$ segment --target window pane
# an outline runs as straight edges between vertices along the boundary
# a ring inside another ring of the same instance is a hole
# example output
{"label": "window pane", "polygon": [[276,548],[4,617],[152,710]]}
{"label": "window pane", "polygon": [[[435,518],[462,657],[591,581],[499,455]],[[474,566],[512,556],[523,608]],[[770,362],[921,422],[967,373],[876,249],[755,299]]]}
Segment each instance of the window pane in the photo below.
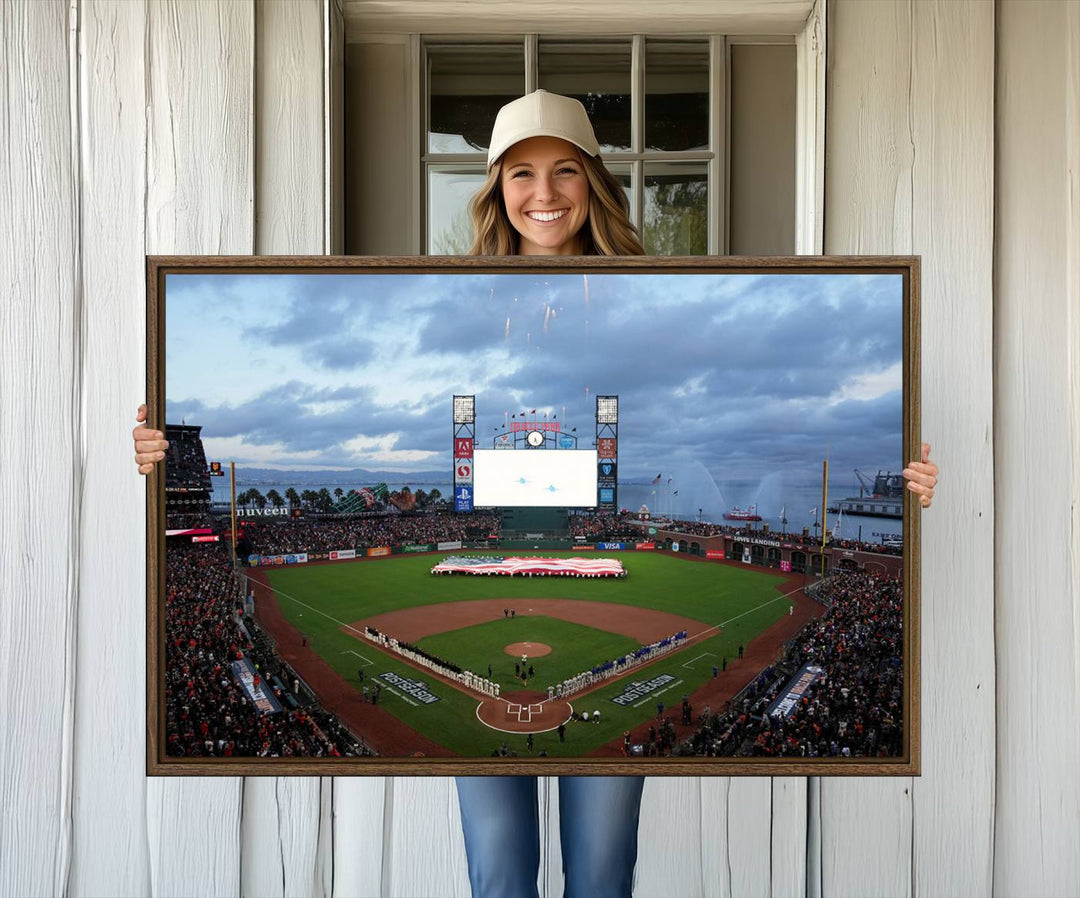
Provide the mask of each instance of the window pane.
{"label": "window pane", "polygon": [[486,175],[484,166],[431,166],[428,172],[428,253],[440,255],[463,255],[468,253],[473,237],[471,222],[467,210],[468,201],[484,182]]}
{"label": "window pane", "polygon": [[486,151],[496,114],[504,104],[524,94],[525,90],[523,43],[428,47],[429,129],[427,143],[428,153],[462,153]]}
{"label": "window pane", "polygon": [[647,253],[653,255],[703,255],[707,253],[708,236],[707,173],[705,164],[649,163],[644,166],[644,246]]}
{"label": "window pane", "polygon": [[583,103],[592,123],[602,152],[627,151],[631,148],[631,46],[630,40],[614,42],[574,42],[549,40],[539,42],[538,86],[542,89],[576,98]]}
{"label": "window pane", "polygon": [[630,205],[631,215],[634,208],[634,194],[632,182],[632,167],[628,164],[612,164],[605,161],[605,166],[614,176],[623,188]]}
{"label": "window pane", "polygon": [[645,151],[675,151],[709,149],[709,55],[707,42],[659,42],[647,41],[645,65]]}

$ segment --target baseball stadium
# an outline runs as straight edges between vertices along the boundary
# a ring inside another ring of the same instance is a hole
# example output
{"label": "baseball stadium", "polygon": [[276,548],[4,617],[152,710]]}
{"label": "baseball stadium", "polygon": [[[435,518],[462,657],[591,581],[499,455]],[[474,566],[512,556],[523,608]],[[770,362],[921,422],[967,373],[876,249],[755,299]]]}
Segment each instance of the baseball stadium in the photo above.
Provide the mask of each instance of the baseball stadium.
{"label": "baseball stadium", "polygon": [[214,502],[211,477],[228,474],[224,463],[208,462],[200,425],[166,425],[165,753],[171,757],[797,757],[889,757],[903,754],[902,547],[752,525],[689,520],[620,502],[618,395],[597,396],[586,449],[554,419],[528,412],[483,437],[477,435],[475,395],[448,397],[449,495],[371,483],[332,496],[293,489],[254,499],[233,489],[227,509]]}

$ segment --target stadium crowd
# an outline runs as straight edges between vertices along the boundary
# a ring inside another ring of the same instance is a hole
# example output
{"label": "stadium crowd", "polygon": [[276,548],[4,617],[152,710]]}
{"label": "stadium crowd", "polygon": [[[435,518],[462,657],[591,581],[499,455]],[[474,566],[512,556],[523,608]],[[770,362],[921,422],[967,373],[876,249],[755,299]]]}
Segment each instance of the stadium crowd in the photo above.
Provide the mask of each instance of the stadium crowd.
{"label": "stadium crowd", "polygon": [[[276,656],[268,639],[259,630],[254,620],[241,614],[242,590],[233,578],[224,544],[187,544],[170,542],[166,547],[165,632],[165,690],[166,754],[171,757],[250,756],[260,757],[369,755],[375,753],[341,726],[337,718],[314,703],[303,706],[308,696],[289,690],[289,684],[299,682],[294,673]],[[255,684],[270,688],[284,710],[274,713],[260,713],[232,672],[231,662],[245,658],[256,668]]]}
{"label": "stadium crowd", "polygon": [[166,519],[166,530],[177,529],[214,528],[214,520],[208,511],[198,512],[173,512],[167,510]]}
{"label": "stadium crowd", "polygon": [[[784,531],[757,531],[735,526],[706,522],[675,520],[657,526],[661,530],[672,533],[706,537],[717,536],[726,536],[734,538],[762,538],[803,545],[808,549],[819,550],[821,543],[820,538],[798,533],[791,533]],[[902,555],[903,551],[902,545],[877,543],[859,540],[836,539],[831,537],[825,543],[826,547],[848,549],[898,555]]]}
{"label": "stadium crowd", "polygon": [[210,490],[210,476],[207,470],[207,464],[202,442],[195,428],[166,425],[166,437],[170,444],[166,452],[166,488],[184,488],[204,490]]}
{"label": "stadium crowd", "polygon": [[[760,673],[724,713],[707,715],[700,728],[676,750],[675,754],[716,756],[885,757],[900,755],[903,745],[902,710],[902,582],[860,571],[838,573],[822,582],[817,598],[829,606],[824,616],[808,623],[788,645],[781,660]],[[823,672],[798,701],[789,717],[767,711],[805,664],[817,665]]]}
{"label": "stadium crowd", "polygon": [[631,523],[633,517],[608,513],[598,513],[596,514],[573,514],[569,516],[570,533],[573,538],[582,537],[586,539],[601,539],[607,541],[613,540],[642,538],[642,528]]}
{"label": "stadium crowd", "polygon": [[478,514],[457,517],[450,514],[413,515],[387,514],[335,520],[289,520],[273,522],[262,522],[255,526],[249,525],[246,531],[252,553],[268,555],[334,551],[406,543],[418,544],[480,539],[485,539],[499,530],[499,516]]}

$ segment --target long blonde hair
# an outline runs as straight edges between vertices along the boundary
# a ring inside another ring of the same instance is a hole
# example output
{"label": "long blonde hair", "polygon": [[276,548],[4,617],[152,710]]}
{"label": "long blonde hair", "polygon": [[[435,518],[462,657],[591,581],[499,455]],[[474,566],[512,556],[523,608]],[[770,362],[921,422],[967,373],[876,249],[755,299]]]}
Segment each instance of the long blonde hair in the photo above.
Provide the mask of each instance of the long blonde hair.
{"label": "long blonde hair", "polygon": [[[599,158],[579,153],[585,175],[590,188],[587,221],[579,233],[583,239],[582,255],[645,255],[636,229],[629,217],[629,203],[621,185]],[[519,255],[520,236],[510,222],[506,212],[500,185],[503,161],[501,157],[497,164],[492,165],[485,182],[469,202],[468,209],[473,226],[474,238],[469,255]]]}

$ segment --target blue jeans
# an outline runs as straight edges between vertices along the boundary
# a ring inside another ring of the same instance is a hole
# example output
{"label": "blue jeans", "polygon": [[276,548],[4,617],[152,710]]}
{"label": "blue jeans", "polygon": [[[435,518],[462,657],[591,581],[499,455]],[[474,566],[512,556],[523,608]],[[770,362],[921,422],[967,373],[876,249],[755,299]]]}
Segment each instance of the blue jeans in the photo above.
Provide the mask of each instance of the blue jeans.
{"label": "blue jeans", "polygon": [[[637,851],[637,832],[644,777],[559,776],[559,808],[564,880],[564,898],[630,898]],[[457,786],[473,898],[538,898],[539,844],[539,813],[536,777],[511,776],[457,777]]]}

